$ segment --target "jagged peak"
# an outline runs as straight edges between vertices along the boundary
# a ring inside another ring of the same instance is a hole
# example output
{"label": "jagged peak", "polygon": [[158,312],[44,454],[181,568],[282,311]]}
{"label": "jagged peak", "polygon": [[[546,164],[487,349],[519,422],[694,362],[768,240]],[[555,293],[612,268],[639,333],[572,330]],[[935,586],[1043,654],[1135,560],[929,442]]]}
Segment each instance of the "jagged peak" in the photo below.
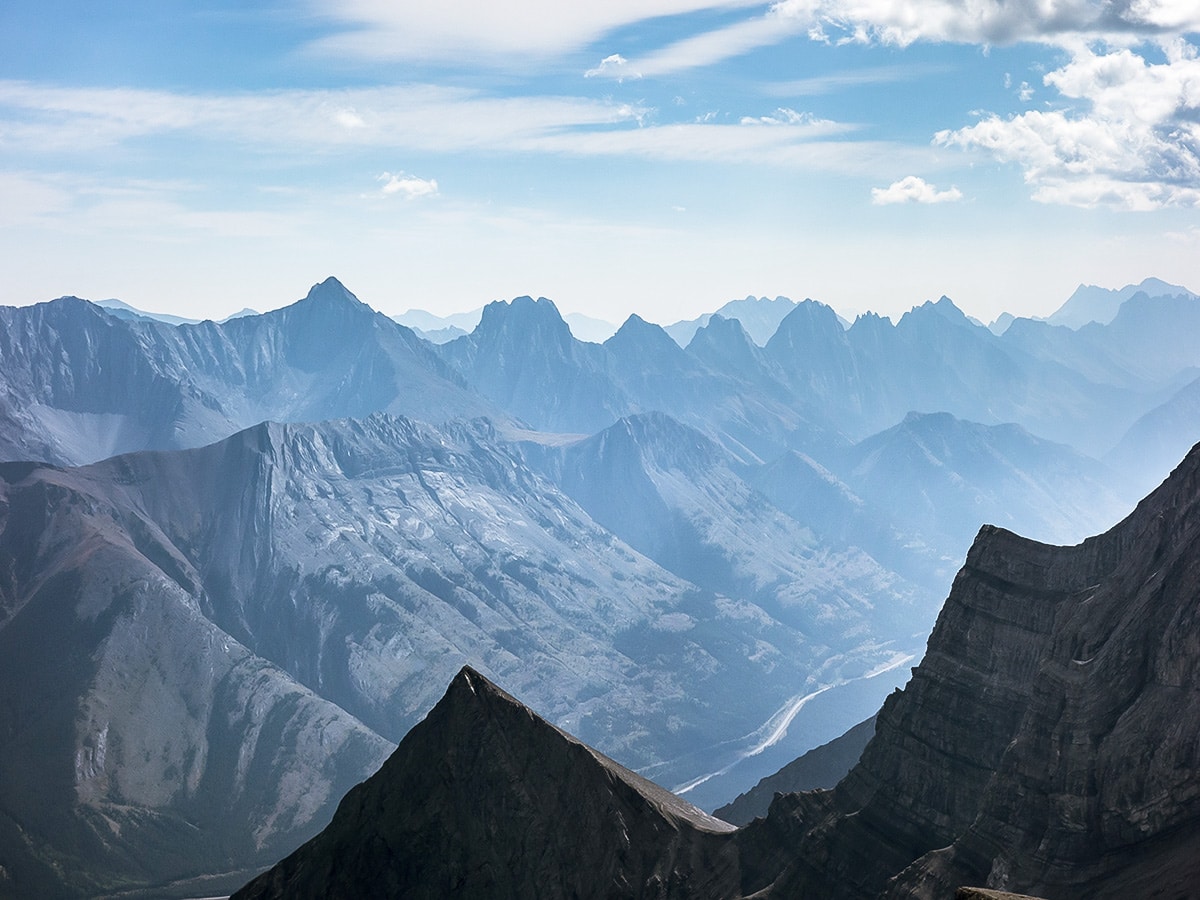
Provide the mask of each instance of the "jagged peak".
{"label": "jagged peak", "polygon": [[917,322],[942,321],[974,329],[975,328],[986,331],[986,326],[972,321],[949,297],[944,295],[936,301],[929,301],[914,307],[904,314],[897,323],[897,327],[910,326]]}
{"label": "jagged peak", "polygon": [[890,317],[879,314],[873,311],[867,311],[857,315],[849,330],[859,333],[868,332],[874,332],[882,330],[889,330],[895,327]]}
{"label": "jagged peak", "polygon": [[509,327],[515,327],[523,330],[532,329],[548,330],[559,337],[573,340],[569,327],[555,304],[550,299],[543,297],[535,299],[528,295],[523,295],[508,301],[493,301],[484,307],[479,324],[473,333],[478,335],[501,331]]}

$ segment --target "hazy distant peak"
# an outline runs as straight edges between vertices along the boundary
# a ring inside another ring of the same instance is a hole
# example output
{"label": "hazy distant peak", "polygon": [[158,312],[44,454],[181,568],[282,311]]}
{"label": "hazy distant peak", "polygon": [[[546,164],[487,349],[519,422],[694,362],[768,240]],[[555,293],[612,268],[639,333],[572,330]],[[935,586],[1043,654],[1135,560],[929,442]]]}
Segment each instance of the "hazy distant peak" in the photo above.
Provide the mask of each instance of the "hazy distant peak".
{"label": "hazy distant peak", "polygon": [[1091,322],[1107,325],[1115,318],[1122,304],[1140,292],[1152,297],[1185,295],[1196,298],[1195,293],[1179,285],[1174,285],[1154,277],[1148,277],[1138,284],[1130,284],[1118,289],[1108,289],[1093,285],[1080,284],[1067,301],[1045,320],[1051,324],[1077,329]]}
{"label": "hazy distant peak", "polygon": [[972,322],[969,317],[958,308],[951,299],[944,295],[936,301],[928,301],[912,308],[901,317],[900,323],[910,323],[926,320],[930,317],[936,317],[948,322],[972,328],[983,328],[984,326]]}
{"label": "hazy distant peak", "polygon": [[200,320],[160,313],[154,313],[139,309],[118,299],[104,299],[106,300],[94,301],[94,305],[119,318],[127,319],[156,321],[171,325],[190,324],[198,324]]}
{"label": "hazy distant peak", "polygon": [[702,339],[702,335],[710,338],[718,336],[724,340],[733,339],[753,343],[752,339],[741,321],[733,317],[727,317],[719,313],[714,313],[708,320],[707,324],[697,329],[692,342]]}
{"label": "hazy distant peak", "polygon": [[303,300],[312,301],[327,303],[336,302],[352,302],[358,305],[367,306],[344,286],[337,278],[330,276],[323,281],[313,286]]}
{"label": "hazy distant peak", "polygon": [[833,308],[821,302],[806,298],[805,300],[795,305],[781,321],[777,334],[781,333],[787,328],[791,328],[803,323],[818,323],[835,325],[840,333],[842,329],[836,313]]}
{"label": "hazy distant peak", "polygon": [[700,328],[707,326],[714,315],[719,315],[725,318],[738,320],[752,341],[759,346],[764,346],[776,332],[780,323],[796,305],[792,300],[781,296],[772,299],[750,295],[743,299],[728,301],[714,313],[706,313],[694,319],[674,323],[664,329],[681,346],[687,346]]}
{"label": "hazy distant peak", "polygon": [[882,329],[892,329],[893,323],[889,317],[881,315],[873,311],[867,311],[857,315],[850,328],[858,330],[859,332],[868,331],[876,331]]}
{"label": "hazy distant peak", "polygon": [[612,337],[605,341],[605,346],[612,348],[635,343],[652,350],[656,348],[661,352],[673,353],[680,349],[668,333],[659,325],[648,322],[636,314],[631,314]]}
{"label": "hazy distant peak", "polygon": [[1016,319],[1015,315],[1005,312],[1000,315],[987,326],[992,333],[998,336],[1003,335],[1013,323]]}
{"label": "hazy distant peak", "polygon": [[527,294],[508,301],[496,300],[486,306],[473,334],[491,340],[503,336],[503,340],[515,340],[523,343],[540,334],[540,341],[547,341],[546,346],[565,347],[575,341],[570,328],[552,301],[541,296],[535,300]]}
{"label": "hazy distant peak", "polygon": [[557,318],[562,319],[556,305],[550,299],[543,297],[535,299],[529,295],[520,295],[508,301],[494,301],[485,306],[484,311],[485,316],[490,309],[494,314],[498,311],[507,309],[515,313],[530,314],[552,315]]}

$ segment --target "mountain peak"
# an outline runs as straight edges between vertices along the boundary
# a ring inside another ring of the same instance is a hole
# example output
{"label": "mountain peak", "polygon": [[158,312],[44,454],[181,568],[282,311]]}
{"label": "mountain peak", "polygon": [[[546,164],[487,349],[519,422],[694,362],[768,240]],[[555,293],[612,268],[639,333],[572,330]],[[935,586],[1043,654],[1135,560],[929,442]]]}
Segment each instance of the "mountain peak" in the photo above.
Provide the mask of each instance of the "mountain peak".
{"label": "mountain peak", "polygon": [[732,896],[735,885],[730,872],[707,873],[703,850],[734,829],[621,766],[542,719],[470,666],[463,666],[431,713],[408,733],[382,769],[346,795],[327,830],[236,894],[235,898],[427,895],[434,884],[464,896],[605,896],[610,886],[627,885],[629,896],[682,896],[682,887],[705,887],[700,896]]}
{"label": "mountain peak", "polygon": [[479,333],[497,332],[512,329],[519,330],[529,336],[532,329],[551,334],[563,340],[573,339],[569,328],[553,301],[543,297],[535,299],[528,295],[523,295],[508,301],[495,301],[485,306],[477,329]]}
{"label": "mountain peak", "polygon": [[1108,289],[1093,285],[1080,284],[1068,299],[1045,320],[1051,324],[1077,329],[1092,322],[1108,324],[1115,318],[1124,302],[1141,292],[1153,297],[1186,295],[1193,297],[1197,295],[1182,286],[1171,284],[1155,277],[1147,277],[1137,284],[1128,284],[1118,289]]}
{"label": "mountain peak", "polygon": [[349,302],[359,306],[366,306],[335,277],[330,276],[321,282],[313,286],[303,300],[327,303],[340,303]]}
{"label": "mountain peak", "polygon": [[631,314],[612,337],[604,343],[610,349],[617,349],[634,347],[671,355],[678,355],[682,350],[661,326],[646,321],[636,314]]}

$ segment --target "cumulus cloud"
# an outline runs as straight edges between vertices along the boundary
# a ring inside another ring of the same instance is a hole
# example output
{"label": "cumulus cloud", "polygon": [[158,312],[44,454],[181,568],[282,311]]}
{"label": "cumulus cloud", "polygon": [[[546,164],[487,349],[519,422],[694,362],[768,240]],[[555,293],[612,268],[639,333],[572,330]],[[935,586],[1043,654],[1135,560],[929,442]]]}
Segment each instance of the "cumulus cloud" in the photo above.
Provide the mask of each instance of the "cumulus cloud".
{"label": "cumulus cloud", "polygon": [[400,195],[409,200],[420,197],[436,195],[438,191],[438,185],[436,180],[427,180],[403,173],[393,174],[385,171],[376,179],[383,183],[381,193],[386,196]]}
{"label": "cumulus cloud", "polygon": [[626,78],[635,79],[642,77],[640,73],[633,70],[629,65],[627,60],[619,54],[613,54],[604,58],[596,67],[586,70],[584,74],[585,78],[593,78],[598,77],[611,78],[621,82]]}
{"label": "cumulus cloud", "polygon": [[1084,206],[1104,205],[1134,209],[1151,209],[1169,205],[1194,206],[1200,204],[1200,62],[1194,49],[1181,40],[1168,44],[1166,60],[1154,64],[1126,47],[1098,52],[1086,46],[1076,48],[1069,63],[1045,76],[1044,83],[1078,105],[1075,109],[1033,110],[1006,118],[991,115],[972,126],[936,133],[935,144],[988,151],[1001,161],[1019,164],[1036,201]]}
{"label": "cumulus cloud", "polygon": [[872,203],[876,205],[886,205],[906,203],[932,204],[957,201],[962,199],[962,194],[955,186],[941,191],[918,176],[908,176],[893,183],[886,188],[872,188]]}
{"label": "cumulus cloud", "polygon": [[1006,44],[1021,41],[1057,41],[1068,37],[1097,38],[1145,38],[1200,29],[1200,4],[1189,0],[970,0],[781,0],[772,7],[774,14],[800,22],[815,34],[850,42],[876,42],[905,46],[919,40],[990,44]]}

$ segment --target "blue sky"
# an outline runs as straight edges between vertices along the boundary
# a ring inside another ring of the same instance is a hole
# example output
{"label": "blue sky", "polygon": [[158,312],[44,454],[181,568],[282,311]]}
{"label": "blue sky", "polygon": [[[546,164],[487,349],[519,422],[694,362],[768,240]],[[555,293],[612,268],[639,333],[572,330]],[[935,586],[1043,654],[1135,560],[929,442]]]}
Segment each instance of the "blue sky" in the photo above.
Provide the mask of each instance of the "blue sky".
{"label": "blue sky", "polygon": [[1191,0],[784,0],[772,4],[711,0],[608,0],[598,3],[365,0],[279,0],[271,3],[75,2],[0,3],[0,303],[22,305],[69,293],[198,318],[282,306],[331,273],[374,307],[394,314],[416,306],[445,314],[526,293],[551,297],[560,308],[619,322],[632,311],[666,324],[749,294],[821,299],[848,315],[868,308],[891,315],[944,293],[978,317],[1051,313],[1081,281],[1116,287],[1153,275],[1200,290],[1200,3]]}

